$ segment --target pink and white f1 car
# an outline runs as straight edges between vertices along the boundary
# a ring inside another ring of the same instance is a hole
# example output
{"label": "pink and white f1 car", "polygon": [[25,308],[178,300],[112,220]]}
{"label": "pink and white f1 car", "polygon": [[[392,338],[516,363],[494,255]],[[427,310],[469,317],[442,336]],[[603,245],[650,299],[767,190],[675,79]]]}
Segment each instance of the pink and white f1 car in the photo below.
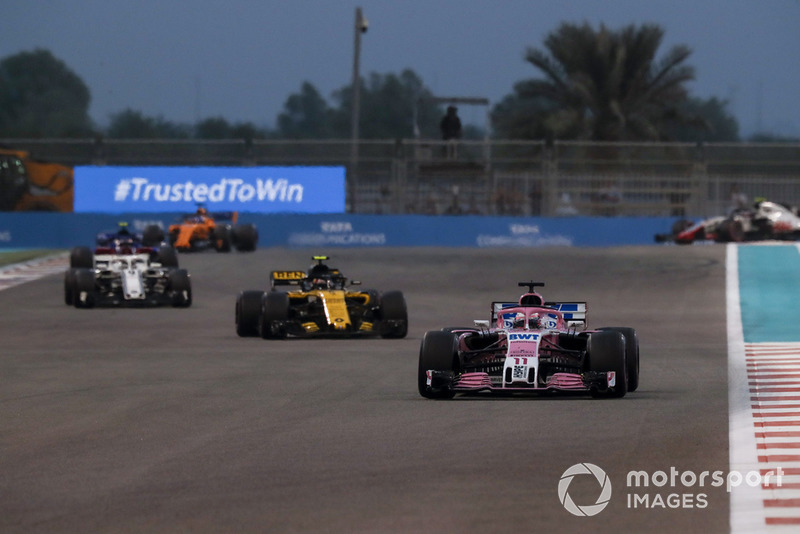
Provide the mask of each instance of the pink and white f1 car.
{"label": "pink and white f1 car", "polygon": [[626,327],[607,327],[594,330],[586,329],[586,302],[546,302],[534,289],[545,284],[537,282],[522,282],[518,285],[529,289],[517,302],[492,302],[491,320],[475,320],[475,327],[455,327],[426,332],[422,340],[419,357],[418,384],[420,395],[433,399],[449,399],[460,393],[494,392],[499,393],[539,393],[557,391],[588,392],[594,397],[621,397],[637,389],[639,374],[639,346],[635,329]]}

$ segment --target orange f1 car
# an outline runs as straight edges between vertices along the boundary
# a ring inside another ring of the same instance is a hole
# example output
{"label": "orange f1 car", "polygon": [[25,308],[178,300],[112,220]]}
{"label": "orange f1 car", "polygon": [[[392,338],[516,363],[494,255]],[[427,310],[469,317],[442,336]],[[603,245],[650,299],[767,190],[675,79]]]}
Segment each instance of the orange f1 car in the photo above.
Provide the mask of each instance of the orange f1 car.
{"label": "orange f1 car", "polygon": [[212,248],[219,252],[229,252],[232,247],[239,251],[255,251],[258,239],[258,233],[255,224],[237,224],[238,212],[230,212],[209,213],[205,208],[201,207],[194,213],[185,215],[180,222],[169,226],[168,235],[170,244],[181,252],[202,250]]}

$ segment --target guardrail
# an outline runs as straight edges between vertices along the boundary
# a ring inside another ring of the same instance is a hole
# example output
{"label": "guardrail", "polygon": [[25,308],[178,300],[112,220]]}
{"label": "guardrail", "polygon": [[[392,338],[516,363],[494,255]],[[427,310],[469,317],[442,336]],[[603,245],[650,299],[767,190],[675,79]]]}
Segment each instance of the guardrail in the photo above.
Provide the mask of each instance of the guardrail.
{"label": "guardrail", "polygon": [[699,217],[727,212],[734,189],[751,199],[762,197],[793,204],[800,203],[800,144],[768,144],[614,143],[489,140],[458,142],[420,139],[360,140],[354,153],[351,140],[129,140],[107,139],[1,139],[0,144],[28,150],[38,158],[71,165],[215,165],[238,166],[271,165],[343,165],[347,167],[347,212],[365,214],[461,214],[543,216],[650,216]]}

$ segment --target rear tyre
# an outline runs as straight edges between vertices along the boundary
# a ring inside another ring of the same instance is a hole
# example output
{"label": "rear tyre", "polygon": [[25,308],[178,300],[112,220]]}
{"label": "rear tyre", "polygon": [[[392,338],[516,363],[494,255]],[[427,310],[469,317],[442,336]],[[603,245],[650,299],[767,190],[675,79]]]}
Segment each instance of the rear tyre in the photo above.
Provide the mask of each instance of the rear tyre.
{"label": "rear tyre", "polygon": [[439,330],[426,332],[421,342],[418,371],[418,389],[421,396],[430,399],[452,399],[456,393],[449,389],[431,390],[427,384],[427,371],[431,370],[447,372],[457,372],[459,365],[456,343],[456,338],[453,334]]}
{"label": "rear tyre", "polygon": [[742,224],[740,221],[733,219],[726,219],[720,223],[720,225],[717,231],[716,242],[740,242],[744,241],[744,229]]}
{"label": "rear tyre", "polygon": [[174,247],[165,245],[159,248],[157,256],[159,262],[162,266],[172,268],[176,268],[179,266],[177,253]]}
{"label": "rear tyre", "polygon": [[627,372],[628,383],[627,392],[633,392],[638,389],[639,375],[639,347],[638,336],[633,328],[623,327],[606,327],[599,329],[606,331],[613,331],[621,333],[625,338],[625,352]]}
{"label": "rear tyre", "polygon": [[402,292],[398,291],[390,291],[383,294],[380,299],[381,337],[386,338],[402,338],[406,337],[408,329],[408,319],[406,302]]}
{"label": "rear tyre", "polygon": [[157,246],[164,241],[164,237],[165,237],[163,229],[157,225],[147,225],[142,235],[142,244],[147,247],[152,247]]}
{"label": "rear tyre", "polygon": [[94,265],[94,259],[92,250],[88,247],[74,247],[70,253],[70,267],[78,269],[92,269]]}
{"label": "rear tyre", "polygon": [[625,337],[619,332],[613,331],[600,331],[591,334],[588,339],[587,348],[588,367],[590,371],[607,373],[611,371],[615,372],[615,386],[611,387],[604,391],[592,391],[592,396],[598,398],[604,397],[619,398],[624,397],[628,390]]}
{"label": "rear tyre", "polygon": [[96,302],[96,288],[94,271],[90,269],[74,269],[75,279],[73,297],[73,305],[77,308],[91,308],[95,306]]}
{"label": "rear tyre", "polygon": [[242,292],[237,296],[235,310],[236,332],[239,337],[254,337],[259,335],[259,327],[261,320],[262,302],[264,295],[263,291],[250,290]]}
{"label": "rear tyre", "polygon": [[169,274],[169,285],[172,301],[172,306],[175,307],[187,308],[191,306],[192,302],[192,293],[190,279],[188,272],[184,269],[174,269]]}
{"label": "rear tyre", "polygon": [[285,323],[288,319],[289,311],[289,297],[286,293],[278,291],[271,291],[264,294],[262,301],[260,332],[262,339],[284,339],[287,335]]}
{"label": "rear tyre", "polygon": [[250,252],[256,249],[258,238],[257,228],[252,224],[242,224],[234,227],[232,232],[236,249],[241,252]]}

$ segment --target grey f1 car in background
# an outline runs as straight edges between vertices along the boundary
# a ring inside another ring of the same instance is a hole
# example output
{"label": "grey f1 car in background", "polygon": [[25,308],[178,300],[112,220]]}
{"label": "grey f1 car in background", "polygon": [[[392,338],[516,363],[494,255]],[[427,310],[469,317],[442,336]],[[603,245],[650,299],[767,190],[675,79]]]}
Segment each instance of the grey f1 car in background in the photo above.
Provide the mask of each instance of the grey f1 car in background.
{"label": "grey f1 car in background", "polygon": [[655,242],[673,242],[679,244],[690,244],[696,241],[710,240],[721,243],[766,240],[800,240],[800,219],[797,209],[784,204],[762,200],[755,203],[752,209],[739,209],[726,216],[716,216],[697,222],[681,220],[675,222],[670,234],[656,234]]}

